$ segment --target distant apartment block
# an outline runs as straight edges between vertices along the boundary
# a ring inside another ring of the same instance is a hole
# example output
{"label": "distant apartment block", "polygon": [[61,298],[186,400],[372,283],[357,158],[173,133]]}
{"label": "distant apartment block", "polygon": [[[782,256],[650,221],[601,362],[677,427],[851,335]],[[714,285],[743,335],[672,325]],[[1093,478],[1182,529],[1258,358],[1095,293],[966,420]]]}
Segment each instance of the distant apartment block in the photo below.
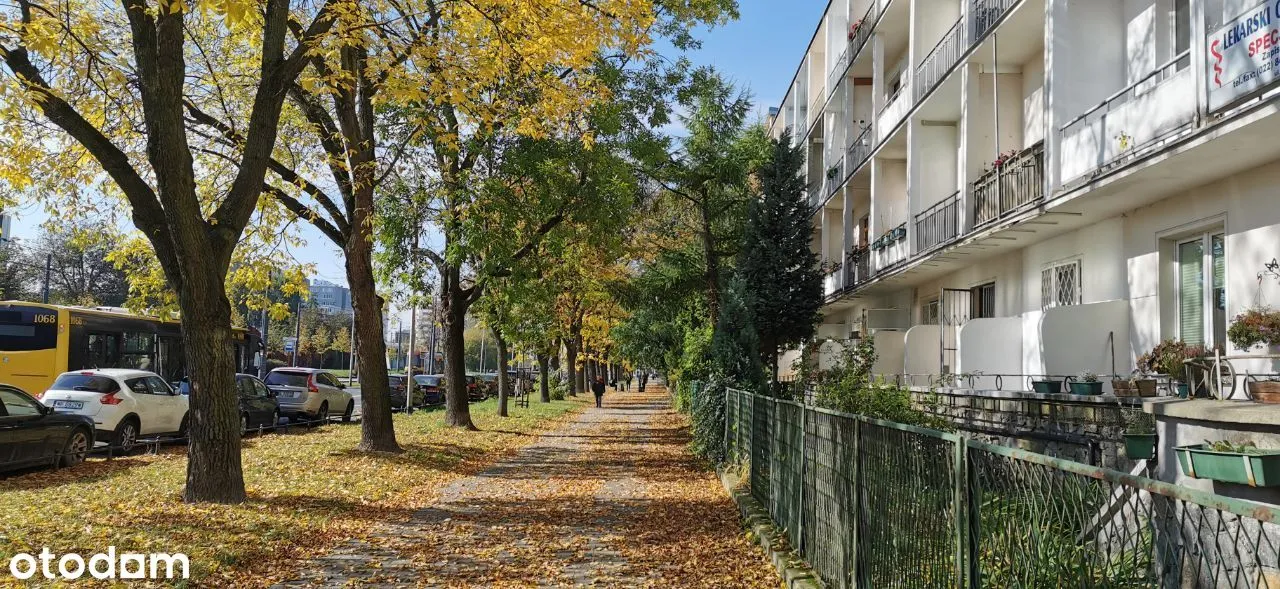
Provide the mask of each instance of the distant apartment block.
{"label": "distant apartment block", "polygon": [[331,313],[352,311],[351,295],[348,288],[319,279],[315,279],[310,282],[310,293],[312,302],[320,309]]}

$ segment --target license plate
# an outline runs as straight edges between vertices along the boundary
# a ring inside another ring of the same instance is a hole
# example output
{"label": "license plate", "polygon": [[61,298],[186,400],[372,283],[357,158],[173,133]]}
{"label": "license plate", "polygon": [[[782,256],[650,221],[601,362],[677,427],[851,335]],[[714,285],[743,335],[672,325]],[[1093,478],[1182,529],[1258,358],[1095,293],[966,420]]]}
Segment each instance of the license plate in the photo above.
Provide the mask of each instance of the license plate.
{"label": "license plate", "polygon": [[82,409],[84,404],[82,401],[62,400],[55,400],[52,406],[56,409],[68,409],[77,410]]}

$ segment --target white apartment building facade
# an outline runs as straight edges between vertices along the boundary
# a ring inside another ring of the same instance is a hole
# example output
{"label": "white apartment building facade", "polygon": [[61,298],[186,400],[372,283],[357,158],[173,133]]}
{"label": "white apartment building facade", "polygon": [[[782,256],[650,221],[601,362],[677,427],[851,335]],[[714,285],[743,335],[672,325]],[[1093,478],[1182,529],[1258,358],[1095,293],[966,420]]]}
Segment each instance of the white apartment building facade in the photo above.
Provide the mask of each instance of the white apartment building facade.
{"label": "white apartment building facade", "polygon": [[[1280,252],[1280,28],[1278,0],[831,0],[785,98],[768,124],[776,137],[788,128],[806,151],[809,200],[814,207],[815,244],[827,269],[820,363],[829,364],[844,341],[874,337],[882,374],[982,373],[974,385],[991,388],[1001,374],[1004,389],[1021,389],[1027,375],[1129,374],[1137,357],[1165,338],[1224,347],[1227,322],[1255,304],[1280,306],[1280,284],[1259,274]],[[1270,361],[1235,362],[1253,373],[1280,373]]]}

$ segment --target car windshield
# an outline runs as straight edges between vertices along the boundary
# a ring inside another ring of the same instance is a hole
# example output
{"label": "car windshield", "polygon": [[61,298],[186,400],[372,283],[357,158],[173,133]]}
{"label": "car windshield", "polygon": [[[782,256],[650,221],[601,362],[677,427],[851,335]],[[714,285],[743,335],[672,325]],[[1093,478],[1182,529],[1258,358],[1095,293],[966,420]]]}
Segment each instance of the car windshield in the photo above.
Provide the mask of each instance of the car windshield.
{"label": "car windshield", "polygon": [[308,373],[296,372],[273,371],[266,376],[265,383],[269,385],[278,385],[298,387],[306,387],[308,384]]}
{"label": "car windshield", "polygon": [[95,392],[105,394],[118,390],[119,388],[113,378],[97,375],[73,374],[63,374],[58,377],[50,388],[52,390],[77,391]]}

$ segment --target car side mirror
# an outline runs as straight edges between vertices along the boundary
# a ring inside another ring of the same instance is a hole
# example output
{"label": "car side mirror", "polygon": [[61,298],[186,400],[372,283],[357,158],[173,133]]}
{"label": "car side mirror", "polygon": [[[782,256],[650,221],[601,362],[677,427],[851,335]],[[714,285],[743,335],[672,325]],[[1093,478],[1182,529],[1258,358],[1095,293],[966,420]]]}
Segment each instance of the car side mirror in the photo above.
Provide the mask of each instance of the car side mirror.
{"label": "car side mirror", "polygon": [[337,388],[341,390],[345,390],[346,389],[346,385],[345,385],[340,382],[337,383]]}

